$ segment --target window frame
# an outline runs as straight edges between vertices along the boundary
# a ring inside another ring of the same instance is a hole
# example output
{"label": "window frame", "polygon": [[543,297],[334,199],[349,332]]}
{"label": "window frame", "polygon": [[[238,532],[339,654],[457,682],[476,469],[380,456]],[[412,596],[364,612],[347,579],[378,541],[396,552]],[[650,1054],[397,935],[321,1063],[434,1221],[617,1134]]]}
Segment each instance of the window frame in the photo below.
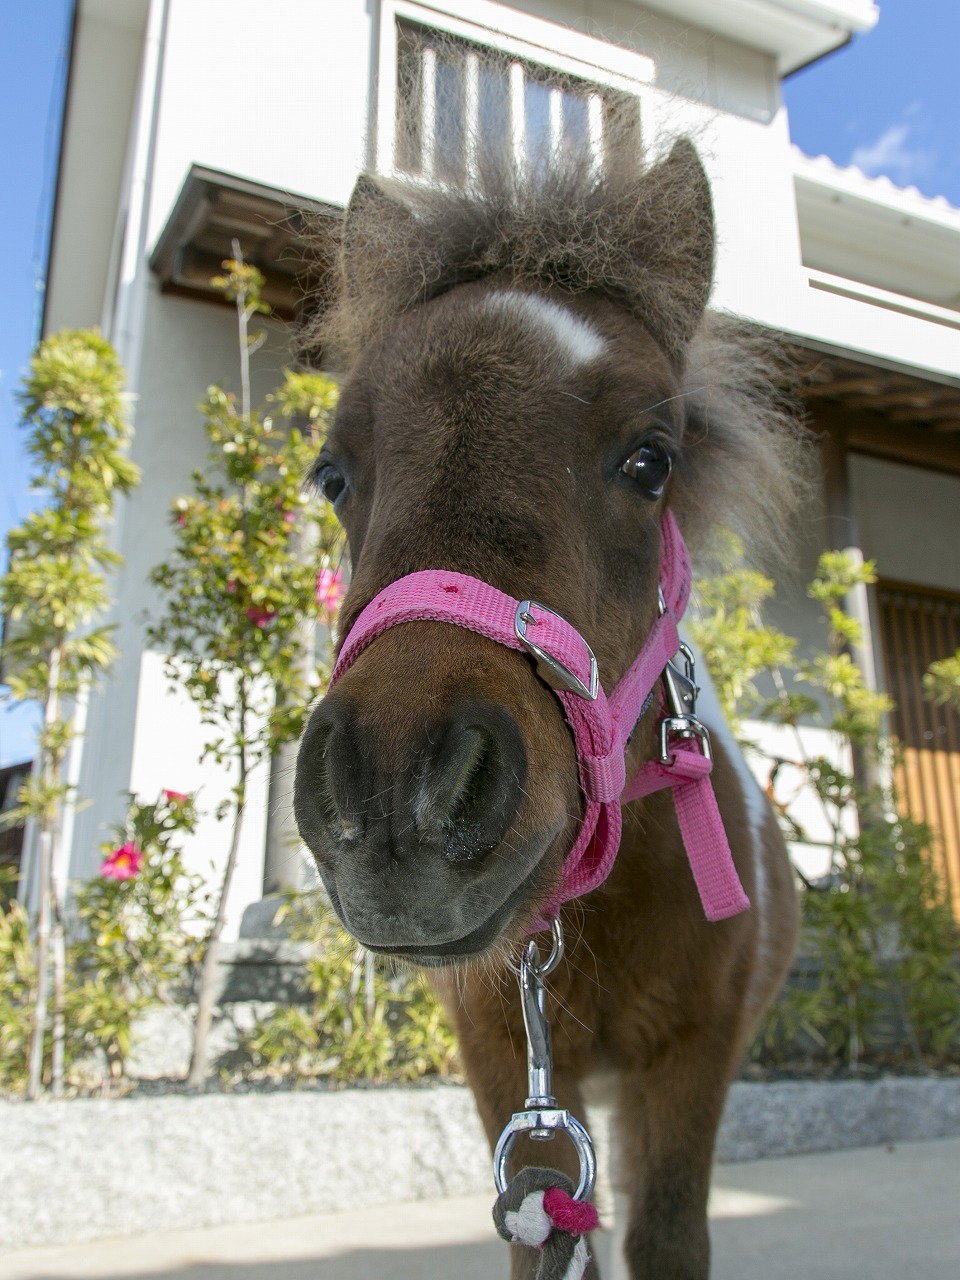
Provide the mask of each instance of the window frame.
{"label": "window frame", "polygon": [[470,43],[485,46],[509,56],[606,89],[630,94],[639,100],[642,120],[647,117],[643,92],[653,84],[656,69],[653,58],[561,25],[484,0],[448,0],[443,8],[413,0],[381,0],[375,134],[373,161],[376,171],[385,175],[402,175],[407,181],[434,181],[415,177],[395,167],[396,121],[398,82],[398,22],[405,22],[442,32]]}

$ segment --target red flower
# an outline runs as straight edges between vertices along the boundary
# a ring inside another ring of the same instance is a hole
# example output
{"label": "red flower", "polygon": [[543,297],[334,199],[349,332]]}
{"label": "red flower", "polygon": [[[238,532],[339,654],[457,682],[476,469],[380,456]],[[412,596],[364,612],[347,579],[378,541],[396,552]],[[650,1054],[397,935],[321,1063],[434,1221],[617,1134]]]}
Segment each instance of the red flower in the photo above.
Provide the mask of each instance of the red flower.
{"label": "red flower", "polygon": [[180,805],[184,804],[188,801],[189,797],[187,793],[182,793],[174,790],[164,789],[162,793],[167,802],[173,805]]}
{"label": "red flower", "polygon": [[127,842],[112,852],[105,860],[101,866],[99,874],[105,878],[122,881],[135,877],[141,868],[143,860],[143,853],[131,842]]}
{"label": "red flower", "polygon": [[336,608],[344,593],[343,576],[339,569],[331,570],[328,566],[319,570],[316,583],[316,600],[322,611],[332,613]]}
{"label": "red flower", "polygon": [[252,606],[245,611],[245,615],[257,628],[262,628],[276,616],[276,611],[257,606]]}

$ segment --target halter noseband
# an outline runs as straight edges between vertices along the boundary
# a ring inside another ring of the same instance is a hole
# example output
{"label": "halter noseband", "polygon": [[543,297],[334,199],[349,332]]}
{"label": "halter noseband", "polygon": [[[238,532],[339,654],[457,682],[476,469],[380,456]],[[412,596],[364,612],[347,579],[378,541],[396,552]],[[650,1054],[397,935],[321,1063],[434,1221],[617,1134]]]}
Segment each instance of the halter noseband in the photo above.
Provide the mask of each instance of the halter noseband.
{"label": "halter noseband", "polygon": [[[622,834],[621,804],[667,787],[672,788],[681,833],[706,916],[711,921],[725,919],[750,907],[732,858],[709,777],[712,766],[708,732],[694,714],[696,689],[689,652],[680,642],[676,626],[686,607],[692,581],[689,557],[674,516],[668,508],[661,523],[660,613],[637,657],[608,699],[601,686],[595,657],[583,637],[559,615],[533,600],[518,601],[475,577],[432,569],[410,574],[388,585],[363,609],[343,643],[329,685],[333,686],[367,645],[392,626],[415,620],[441,621],[466,628],[535,658],[539,674],[558,696],[574,737],[585,810],[577,840],[565,859],[560,886],[530,931],[547,927],[563,903],[597,888],[611,872]],[[659,757],[642,765],[628,785],[625,770],[625,751],[635,726],[655,697],[655,686],[662,677]],[[671,661],[680,650],[689,664],[686,675]]]}

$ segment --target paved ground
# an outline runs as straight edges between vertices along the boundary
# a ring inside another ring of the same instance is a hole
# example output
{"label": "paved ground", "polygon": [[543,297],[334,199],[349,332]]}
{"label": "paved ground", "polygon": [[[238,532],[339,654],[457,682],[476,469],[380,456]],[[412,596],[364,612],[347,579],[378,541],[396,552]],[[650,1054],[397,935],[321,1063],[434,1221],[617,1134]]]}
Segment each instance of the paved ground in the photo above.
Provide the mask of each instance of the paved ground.
{"label": "paved ground", "polygon": [[[722,1166],[716,1171],[712,1208],[714,1251],[713,1280],[951,1280],[960,1273],[960,1138]],[[489,1196],[395,1205],[353,1212],[201,1230],[138,1236],[66,1247],[25,1250],[0,1256],[0,1280],[385,1280],[498,1280],[506,1275],[506,1248],[492,1234]],[[610,1257],[612,1242],[606,1231],[597,1243],[601,1264]]]}

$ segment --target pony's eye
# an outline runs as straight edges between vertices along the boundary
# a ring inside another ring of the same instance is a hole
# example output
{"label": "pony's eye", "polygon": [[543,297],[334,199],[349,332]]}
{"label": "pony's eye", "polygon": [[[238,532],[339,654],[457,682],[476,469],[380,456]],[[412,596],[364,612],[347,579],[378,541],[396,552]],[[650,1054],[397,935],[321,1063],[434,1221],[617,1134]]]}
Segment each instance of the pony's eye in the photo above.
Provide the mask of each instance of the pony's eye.
{"label": "pony's eye", "polygon": [[673,461],[672,456],[662,444],[655,442],[640,446],[621,466],[622,472],[640,485],[646,496],[656,498],[661,495],[671,472]]}
{"label": "pony's eye", "polygon": [[345,479],[337,467],[328,459],[320,459],[312,471],[312,480],[317,489],[326,500],[334,505],[346,486]]}

